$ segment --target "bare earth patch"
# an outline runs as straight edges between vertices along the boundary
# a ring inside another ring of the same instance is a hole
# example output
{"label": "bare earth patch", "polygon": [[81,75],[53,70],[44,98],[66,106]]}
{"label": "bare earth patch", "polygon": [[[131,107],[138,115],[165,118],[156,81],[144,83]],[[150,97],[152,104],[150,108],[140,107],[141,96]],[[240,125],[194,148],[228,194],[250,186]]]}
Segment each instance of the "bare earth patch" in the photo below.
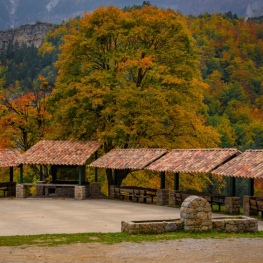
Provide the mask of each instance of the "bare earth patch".
{"label": "bare earth patch", "polygon": [[51,247],[39,247],[35,246],[31,247],[0,247],[0,263],[30,263],[35,262],[42,263],[76,263],[80,262],[99,263],[140,263],[138,262],[151,263],[159,262],[172,263],[176,262],[183,263],[187,262],[226,263],[263,263],[263,239],[257,238],[258,239],[241,238],[237,239],[186,239],[170,241],[135,243],[123,243],[111,245],[107,245],[98,243],[74,244]]}

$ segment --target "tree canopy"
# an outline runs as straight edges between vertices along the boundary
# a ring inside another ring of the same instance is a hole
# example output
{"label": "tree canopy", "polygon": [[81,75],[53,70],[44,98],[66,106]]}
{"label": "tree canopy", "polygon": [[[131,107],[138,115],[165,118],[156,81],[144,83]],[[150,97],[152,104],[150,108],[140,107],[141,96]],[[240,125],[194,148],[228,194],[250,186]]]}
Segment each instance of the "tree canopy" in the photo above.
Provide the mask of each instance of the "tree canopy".
{"label": "tree canopy", "polygon": [[80,20],[69,23],[59,57],[56,65],[59,71],[55,89],[51,95],[50,102],[58,137],[81,139],[97,139],[103,142],[106,152],[115,147],[165,147],[169,148],[178,147],[197,147],[215,146],[218,142],[219,135],[210,127],[206,126],[201,114],[205,109],[202,94],[206,86],[201,80],[198,65],[198,59],[193,40],[181,15],[170,10],[166,11],[147,6],[139,10],[134,9],[130,12],[125,12],[112,6],[107,8],[102,7],[90,14],[88,13]]}

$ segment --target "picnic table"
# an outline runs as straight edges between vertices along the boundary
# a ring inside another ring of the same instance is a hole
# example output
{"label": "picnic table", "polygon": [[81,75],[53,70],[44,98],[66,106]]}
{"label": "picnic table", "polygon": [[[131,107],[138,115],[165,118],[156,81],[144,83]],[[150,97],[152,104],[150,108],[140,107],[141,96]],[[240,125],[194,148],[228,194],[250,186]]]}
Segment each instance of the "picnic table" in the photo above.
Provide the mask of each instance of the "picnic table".
{"label": "picnic table", "polygon": [[218,205],[219,212],[221,210],[221,206],[225,205],[225,200],[226,196],[219,194],[208,193],[204,192],[192,191],[176,191],[175,194],[175,203],[181,205],[184,200],[188,197],[192,195],[200,196],[205,199],[211,204],[209,205]]}
{"label": "picnic table", "polygon": [[138,202],[142,200],[142,202],[146,203],[147,201],[147,197],[148,199],[150,198],[152,203],[153,201],[154,203],[154,197],[156,197],[157,193],[157,189],[151,188],[140,187],[134,186],[123,186],[121,187],[114,187],[114,197],[120,198],[120,199],[124,200],[125,196],[126,197],[131,201],[135,200],[134,199]]}
{"label": "picnic table", "polygon": [[15,191],[16,183],[14,182],[0,182],[0,192],[2,192],[4,197],[9,196],[15,195]]}

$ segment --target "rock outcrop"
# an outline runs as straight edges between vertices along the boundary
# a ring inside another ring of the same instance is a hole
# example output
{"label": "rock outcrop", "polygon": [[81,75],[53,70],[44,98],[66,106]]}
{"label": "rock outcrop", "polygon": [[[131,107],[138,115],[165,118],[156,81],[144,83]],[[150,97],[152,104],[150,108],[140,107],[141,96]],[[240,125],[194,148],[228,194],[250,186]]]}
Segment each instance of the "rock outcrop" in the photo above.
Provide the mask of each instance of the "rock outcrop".
{"label": "rock outcrop", "polygon": [[34,45],[35,47],[39,47],[43,41],[45,37],[46,34],[50,31],[55,29],[56,25],[47,23],[35,23],[37,24],[29,25],[23,25],[18,28],[1,31],[0,32],[0,51],[1,51],[7,48],[8,44],[13,43],[13,44],[17,43],[19,47],[20,45],[25,44],[28,46]]}

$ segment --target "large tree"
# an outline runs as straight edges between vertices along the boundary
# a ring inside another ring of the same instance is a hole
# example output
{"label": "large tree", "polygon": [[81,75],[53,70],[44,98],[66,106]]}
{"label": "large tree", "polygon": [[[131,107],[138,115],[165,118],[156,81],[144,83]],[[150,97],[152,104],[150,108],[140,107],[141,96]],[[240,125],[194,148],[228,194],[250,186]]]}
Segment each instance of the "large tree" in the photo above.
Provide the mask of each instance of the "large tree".
{"label": "large tree", "polygon": [[[141,9],[126,12],[111,6],[107,8],[102,7],[78,20],[74,20],[63,26],[67,29],[57,64],[59,71],[55,89],[50,97],[50,105],[54,118],[53,120],[57,138],[92,139],[100,140],[103,144],[105,152],[117,147],[125,148],[130,147],[164,147],[168,148],[215,147],[219,141],[219,135],[210,127],[206,126],[203,114],[206,110],[203,101],[203,92],[206,87],[201,80],[198,64],[198,59],[193,40],[181,15],[171,10],[163,10],[148,6]],[[108,182],[112,183],[112,174],[108,171]],[[119,183],[128,174],[124,173],[119,176]]]}

